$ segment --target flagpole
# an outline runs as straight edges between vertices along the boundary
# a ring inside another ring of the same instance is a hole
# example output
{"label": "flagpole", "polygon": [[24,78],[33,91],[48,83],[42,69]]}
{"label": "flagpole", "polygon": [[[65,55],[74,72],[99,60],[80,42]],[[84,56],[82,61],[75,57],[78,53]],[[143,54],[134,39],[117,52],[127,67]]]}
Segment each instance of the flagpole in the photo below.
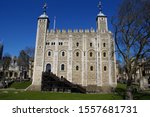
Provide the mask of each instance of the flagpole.
{"label": "flagpole", "polygon": [[56,29],[56,15],[54,18],[54,27],[53,28],[55,32]]}

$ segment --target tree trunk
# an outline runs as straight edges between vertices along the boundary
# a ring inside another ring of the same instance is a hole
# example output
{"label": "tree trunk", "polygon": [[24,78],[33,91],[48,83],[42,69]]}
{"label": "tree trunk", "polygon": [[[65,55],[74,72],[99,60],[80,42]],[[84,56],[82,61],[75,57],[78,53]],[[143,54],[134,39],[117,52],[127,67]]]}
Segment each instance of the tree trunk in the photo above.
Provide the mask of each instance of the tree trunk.
{"label": "tree trunk", "polygon": [[128,100],[133,100],[133,99],[132,86],[127,86],[126,91],[125,99]]}
{"label": "tree trunk", "polygon": [[133,95],[132,82],[132,77],[129,76],[128,78],[126,91],[125,94],[125,99],[128,100],[133,100]]}

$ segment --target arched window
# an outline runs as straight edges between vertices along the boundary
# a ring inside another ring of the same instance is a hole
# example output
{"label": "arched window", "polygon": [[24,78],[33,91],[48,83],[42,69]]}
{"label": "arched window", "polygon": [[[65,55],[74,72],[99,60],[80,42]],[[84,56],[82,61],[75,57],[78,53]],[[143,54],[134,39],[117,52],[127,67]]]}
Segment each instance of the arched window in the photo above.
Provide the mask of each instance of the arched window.
{"label": "arched window", "polygon": [[78,71],[79,70],[79,66],[76,66],[76,70]]}
{"label": "arched window", "polygon": [[78,41],[76,44],[77,48],[79,45]]}
{"label": "arched window", "polygon": [[105,53],[104,51],[103,56],[106,57],[106,52]]}
{"label": "arched window", "polygon": [[61,71],[64,71],[65,69],[65,65],[63,63],[61,66]]}
{"label": "arched window", "polygon": [[50,74],[51,70],[51,64],[47,64],[46,67],[46,72],[49,72]]}
{"label": "arched window", "polygon": [[51,52],[49,50],[48,55],[49,56],[51,56]]}
{"label": "arched window", "polygon": [[90,57],[94,56],[93,55],[92,51],[91,53],[90,51]]}
{"label": "arched window", "polygon": [[65,52],[62,52],[62,56],[65,56]]}
{"label": "arched window", "polygon": [[59,45],[63,45],[63,42],[59,42]]}
{"label": "arched window", "polygon": [[92,67],[91,65],[90,70],[93,71],[93,66]]}
{"label": "arched window", "polygon": [[103,43],[103,47],[106,47],[106,43]]}
{"label": "arched window", "polygon": [[76,56],[78,57],[79,56],[79,52],[76,52]]}
{"label": "arched window", "polygon": [[90,47],[92,47],[92,43],[90,43]]}
{"label": "arched window", "polygon": [[49,45],[49,42],[46,42],[46,45]]}
{"label": "arched window", "polygon": [[105,67],[104,65],[104,71],[108,70],[107,69],[106,65]]}

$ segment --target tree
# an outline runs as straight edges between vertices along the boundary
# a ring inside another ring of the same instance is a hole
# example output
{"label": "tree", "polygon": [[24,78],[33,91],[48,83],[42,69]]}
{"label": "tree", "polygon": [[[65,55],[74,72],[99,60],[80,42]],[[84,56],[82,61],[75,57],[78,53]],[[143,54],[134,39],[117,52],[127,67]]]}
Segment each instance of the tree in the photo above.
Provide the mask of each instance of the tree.
{"label": "tree", "polygon": [[27,72],[29,68],[29,57],[24,50],[21,50],[20,55],[19,53],[18,61],[17,62],[19,67],[22,72],[21,74],[21,78],[24,78],[22,77],[26,78],[27,76]]}
{"label": "tree", "polygon": [[34,56],[35,48],[33,47],[26,47],[25,50],[24,50],[29,57],[29,77],[32,77],[33,73],[33,68]]}
{"label": "tree", "polygon": [[25,51],[28,56],[33,59],[34,59],[34,54],[35,48],[33,47],[26,47],[24,51]]}
{"label": "tree", "polygon": [[9,54],[5,54],[2,61],[3,67],[3,71],[8,70],[9,70],[9,68],[11,61],[11,56]]}
{"label": "tree", "polygon": [[11,58],[10,54],[5,54],[1,61],[2,70],[1,75],[0,77],[5,78],[5,71],[10,69],[9,68],[11,62]]}
{"label": "tree", "polygon": [[[150,28],[149,30],[150,24],[150,1],[148,0],[123,0],[123,1],[119,9],[118,14],[112,21],[112,23],[114,27],[114,33],[116,48],[117,53],[121,56],[122,59],[125,64],[125,71],[127,75],[128,79],[127,84],[127,95],[126,95],[128,99],[133,99],[132,88],[132,76],[135,75],[137,70],[145,63],[150,61]],[[142,62],[143,58],[144,60],[146,57],[146,61]]]}

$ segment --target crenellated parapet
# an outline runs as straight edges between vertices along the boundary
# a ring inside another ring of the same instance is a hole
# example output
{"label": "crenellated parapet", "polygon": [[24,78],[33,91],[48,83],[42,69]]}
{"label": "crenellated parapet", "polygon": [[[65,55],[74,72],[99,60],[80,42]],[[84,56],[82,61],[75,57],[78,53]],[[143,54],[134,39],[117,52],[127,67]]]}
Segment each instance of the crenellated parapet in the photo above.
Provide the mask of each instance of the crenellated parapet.
{"label": "crenellated parapet", "polygon": [[59,33],[63,34],[70,33],[96,33],[97,31],[93,29],[73,29],[75,30],[69,29],[68,30],[62,29],[63,30],[57,29],[56,30],[50,29],[52,30],[48,30],[47,33],[53,34],[56,33],[54,34],[58,33],[59,35]]}

